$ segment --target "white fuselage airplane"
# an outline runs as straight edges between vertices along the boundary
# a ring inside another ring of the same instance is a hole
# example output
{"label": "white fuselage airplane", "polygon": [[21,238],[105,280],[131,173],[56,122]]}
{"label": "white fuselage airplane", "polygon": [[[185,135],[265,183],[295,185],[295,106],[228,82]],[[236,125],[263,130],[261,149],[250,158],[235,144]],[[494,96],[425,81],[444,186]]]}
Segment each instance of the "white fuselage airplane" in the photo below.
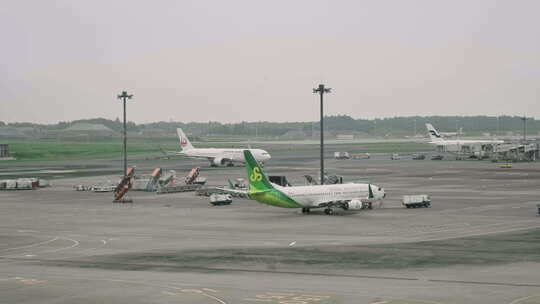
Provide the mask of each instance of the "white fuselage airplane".
{"label": "white fuselage airplane", "polygon": [[443,138],[448,137],[455,137],[464,135],[463,132],[462,127],[461,129],[460,127],[459,132],[438,132]]}
{"label": "white fuselage airplane", "polygon": [[349,211],[355,211],[364,209],[373,202],[382,200],[385,196],[385,191],[381,187],[374,185],[361,183],[307,186],[298,186],[284,187],[271,183],[267,178],[261,167],[247,149],[244,153],[246,161],[246,167],[249,184],[247,195],[251,198],[261,203],[286,208],[302,208],[302,213],[309,213],[310,209],[319,208],[324,208],[326,214],[332,214],[334,207],[343,209]]}
{"label": "white fuselage airplane", "polygon": [[[193,158],[206,159],[209,161],[211,166],[232,166],[236,163],[245,163],[243,152],[246,149],[224,148],[195,148],[190,142],[188,138],[182,130],[178,127],[177,131],[182,151],[175,154],[182,155]],[[260,149],[248,149],[258,161],[263,162],[269,160],[271,157],[267,151]]]}
{"label": "white fuselage airplane", "polygon": [[428,131],[429,135],[431,141],[429,143],[436,146],[439,152],[448,152],[470,154],[475,156],[479,156],[486,151],[486,147],[491,147],[490,151],[495,146],[505,142],[502,140],[485,140],[479,139],[465,140],[457,139],[449,140],[443,139],[441,135],[430,123],[426,123],[426,127]]}

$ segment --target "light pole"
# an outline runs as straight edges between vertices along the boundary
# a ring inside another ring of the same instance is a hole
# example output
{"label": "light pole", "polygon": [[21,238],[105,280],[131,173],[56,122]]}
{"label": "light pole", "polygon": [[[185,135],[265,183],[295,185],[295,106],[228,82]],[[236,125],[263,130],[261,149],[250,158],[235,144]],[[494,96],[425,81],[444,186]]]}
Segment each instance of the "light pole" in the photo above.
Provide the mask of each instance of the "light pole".
{"label": "light pole", "polygon": [[324,116],[323,109],[323,95],[326,93],[330,93],[331,89],[332,88],[325,88],[325,84],[319,84],[318,88],[314,88],[313,91],[314,94],[319,94],[320,96],[320,184],[323,185],[324,183],[324,125],[323,120]]}
{"label": "light pole", "polygon": [[500,117],[498,114],[497,119],[497,125],[496,132],[496,136],[499,136],[500,134],[500,123],[499,119],[500,121]]}
{"label": "light pole", "polygon": [[124,166],[123,173],[122,177],[126,177],[127,171],[127,141],[126,120],[126,103],[127,99],[131,99],[133,97],[132,93],[130,96],[126,91],[122,91],[122,93],[118,95],[117,94],[117,98],[123,100],[123,154],[124,158],[123,165]]}
{"label": "light pole", "polygon": [[520,119],[523,121],[523,140],[525,144],[526,138],[526,122],[527,118],[528,117],[524,116]]}

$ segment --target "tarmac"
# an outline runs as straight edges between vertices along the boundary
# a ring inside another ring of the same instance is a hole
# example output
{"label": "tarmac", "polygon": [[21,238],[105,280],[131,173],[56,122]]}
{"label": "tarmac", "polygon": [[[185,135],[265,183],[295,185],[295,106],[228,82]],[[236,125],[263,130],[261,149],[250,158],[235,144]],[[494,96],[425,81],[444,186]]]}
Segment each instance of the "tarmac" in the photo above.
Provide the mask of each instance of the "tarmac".
{"label": "tarmac", "polygon": [[[373,209],[353,213],[336,210],[336,215],[328,216],[320,210],[307,215],[295,209],[281,209],[238,198],[229,206],[211,206],[208,198],[188,193],[163,194],[132,192],[133,204],[112,204],[112,193],[76,192],[73,185],[116,179],[111,173],[121,163],[101,160],[80,162],[17,164],[6,166],[4,173],[53,171],[52,187],[31,191],[0,191],[0,303],[269,303],[292,304],[317,303],[540,303],[540,252],[527,252],[528,246],[519,233],[540,231],[540,218],[536,214],[536,204],[540,199],[540,163],[518,163],[508,170],[488,161],[473,161],[389,160],[389,155],[375,155],[369,160],[326,160],[327,172],[344,176],[345,181],[366,181],[386,188],[388,198]],[[292,150],[270,151],[274,158],[265,165],[269,174],[286,175],[294,185],[304,184],[303,174],[318,175],[317,151],[308,149],[301,152]],[[161,160],[137,159],[130,162],[146,174],[155,166],[176,170],[181,176],[194,166],[200,166],[202,175],[213,185],[226,185],[229,178],[245,177],[244,167],[210,168],[206,162],[184,159]],[[434,205],[430,208],[406,209],[400,205],[401,195],[430,194]],[[483,241],[480,249],[467,244]]]}

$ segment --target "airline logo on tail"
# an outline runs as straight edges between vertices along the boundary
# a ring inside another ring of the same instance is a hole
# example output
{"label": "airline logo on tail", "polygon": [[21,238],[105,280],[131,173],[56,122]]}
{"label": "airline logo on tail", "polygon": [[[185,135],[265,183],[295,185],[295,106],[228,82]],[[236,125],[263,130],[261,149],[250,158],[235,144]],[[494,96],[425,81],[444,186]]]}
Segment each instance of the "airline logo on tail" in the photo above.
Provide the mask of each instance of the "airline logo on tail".
{"label": "airline logo on tail", "polygon": [[430,123],[426,123],[426,128],[428,129],[429,135],[432,141],[437,141],[442,139],[440,134],[439,133]]}
{"label": "airline logo on tail", "polygon": [[256,200],[262,203],[281,207],[292,208],[297,208],[302,207],[300,204],[281,191],[275,188],[269,181],[258,163],[249,150],[244,150],[244,154],[247,173],[249,181],[249,185],[248,196],[252,199]]}
{"label": "airline logo on tail", "polygon": [[258,167],[256,167],[252,169],[252,173],[250,175],[250,180],[253,182],[261,181],[262,179],[262,174],[260,172],[260,168]]}
{"label": "airline logo on tail", "polygon": [[249,150],[244,150],[244,156],[246,163],[246,167],[250,186],[250,190],[255,191],[263,191],[274,188],[273,187],[264,175],[264,174],[260,166],[253,156]]}
{"label": "airline logo on tail", "polygon": [[180,142],[180,145],[183,150],[186,150],[193,149],[193,147],[190,142],[188,138],[180,127],[179,129],[178,127],[177,131]]}

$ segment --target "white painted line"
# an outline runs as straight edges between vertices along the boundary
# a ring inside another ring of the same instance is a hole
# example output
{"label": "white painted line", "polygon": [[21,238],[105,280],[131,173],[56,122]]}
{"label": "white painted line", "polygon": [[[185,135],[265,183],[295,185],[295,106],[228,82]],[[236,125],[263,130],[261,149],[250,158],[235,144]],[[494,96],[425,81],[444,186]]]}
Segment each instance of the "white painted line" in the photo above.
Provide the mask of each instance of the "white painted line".
{"label": "white painted line", "polygon": [[204,293],[201,294],[207,297],[216,301],[221,304],[227,304],[226,302],[219,298],[215,297],[215,296]]}
{"label": "white painted line", "polygon": [[532,296],[523,297],[515,300],[510,303],[511,304],[518,304],[520,302],[527,300],[531,298],[536,297],[536,295],[532,295]]}
{"label": "white painted line", "polygon": [[167,291],[162,291],[162,293],[168,295],[175,296],[180,295],[178,293],[174,293]]}
{"label": "white painted line", "polygon": [[55,237],[51,239],[46,241],[41,242],[28,245],[17,247],[9,248],[1,250],[0,251],[8,251],[20,249],[29,248],[37,246],[46,244],[52,242],[53,242],[59,239],[59,237]]}
{"label": "white painted line", "polygon": [[207,288],[202,288],[202,290],[203,290],[216,293],[219,291],[213,289]]}
{"label": "white painted line", "polygon": [[62,239],[70,241],[74,243],[74,244],[70,246],[57,249],[49,250],[40,252],[40,253],[44,253],[57,252],[59,251],[71,249],[79,245],[80,243],[76,240],[64,237],[59,237],[59,239]]}

